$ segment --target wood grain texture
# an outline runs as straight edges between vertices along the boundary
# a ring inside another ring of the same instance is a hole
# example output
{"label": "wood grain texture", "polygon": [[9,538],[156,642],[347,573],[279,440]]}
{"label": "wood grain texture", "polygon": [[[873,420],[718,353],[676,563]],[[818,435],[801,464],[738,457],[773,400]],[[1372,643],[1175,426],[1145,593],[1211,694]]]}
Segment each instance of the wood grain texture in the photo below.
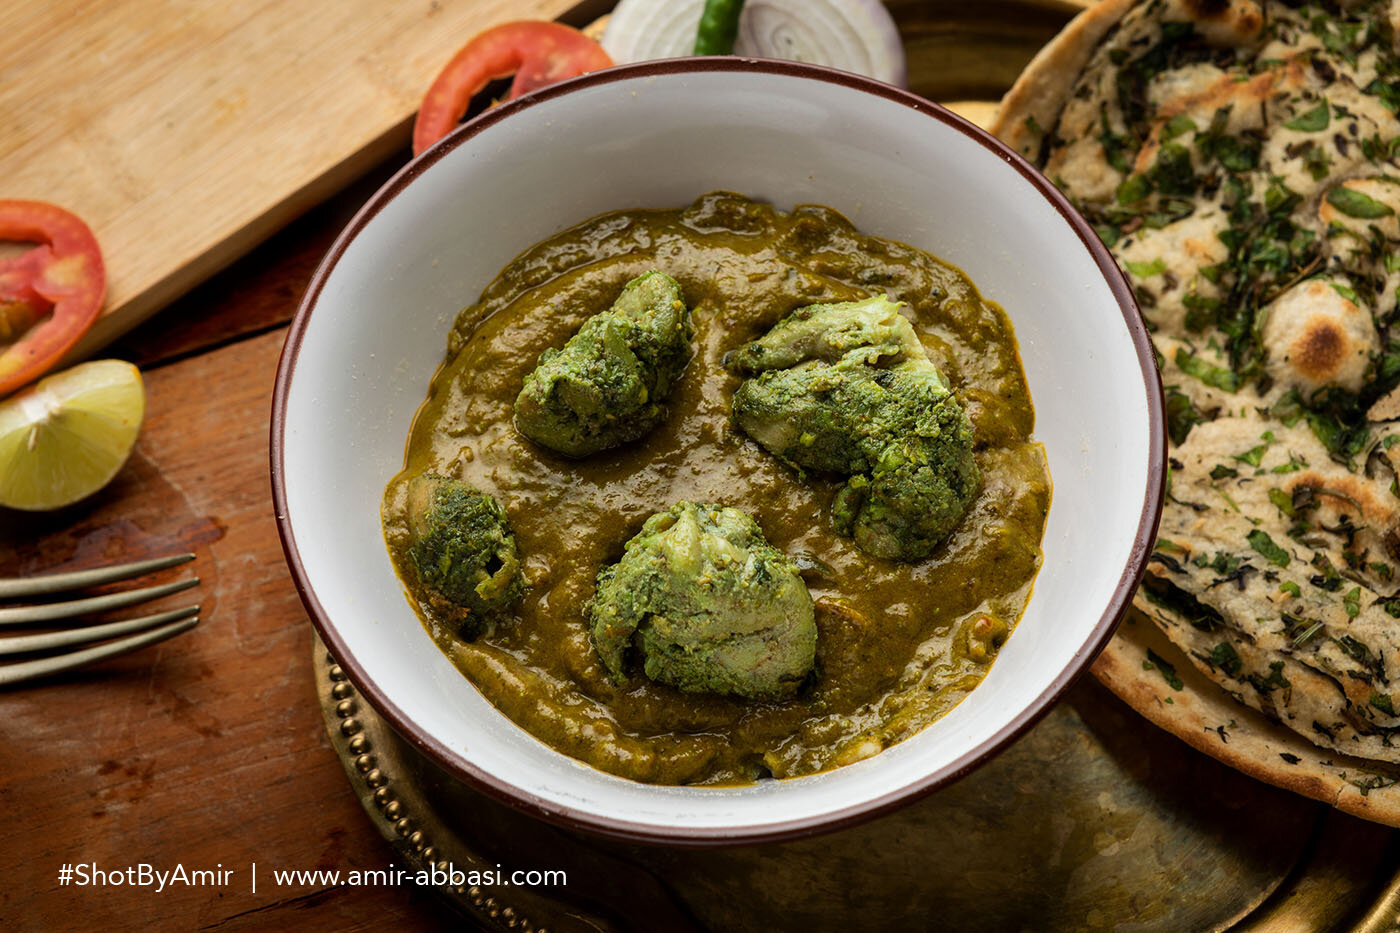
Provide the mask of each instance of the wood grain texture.
{"label": "wood grain texture", "polygon": [[[197,629],[163,645],[25,689],[0,692],[0,730],[7,747],[0,796],[0,930],[248,929],[346,930],[439,928],[452,916],[434,898],[405,888],[275,887],[266,873],[255,896],[249,885],[250,863],[283,868],[386,868],[394,858],[363,814],[327,741],[312,684],[309,625],[284,565],[273,520],[267,472],[267,440],[272,378],[283,337],[281,329],[147,372],[149,414],[134,456],[113,486],[81,506],[39,517],[0,514],[0,575],[118,560],[190,546],[195,552],[203,620]],[[67,862],[93,862],[106,869],[138,864],[235,869],[232,887],[149,889],[58,886],[57,871]]]}
{"label": "wood grain texture", "polygon": [[164,364],[285,325],[292,319],[306,284],[337,235],[365,201],[404,163],[401,157],[390,157],[329,201],[315,207],[254,248],[240,260],[194,288],[156,316],[138,326],[108,347],[104,354],[126,359],[143,368]]}
{"label": "wood grain texture", "polygon": [[408,156],[408,127],[422,94],[443,63],[472,35],[491,24],[519,18],[553,18],[571,7],[571,0],[243,0],[233,3],[190,3],[179,0],[55,0],[43,3],[0,3],[0,195],[57,202],[88,220],[104,248],[109,276],[109,297],[104,315],[73,352],[76,359],[106,344],[392,153]]}

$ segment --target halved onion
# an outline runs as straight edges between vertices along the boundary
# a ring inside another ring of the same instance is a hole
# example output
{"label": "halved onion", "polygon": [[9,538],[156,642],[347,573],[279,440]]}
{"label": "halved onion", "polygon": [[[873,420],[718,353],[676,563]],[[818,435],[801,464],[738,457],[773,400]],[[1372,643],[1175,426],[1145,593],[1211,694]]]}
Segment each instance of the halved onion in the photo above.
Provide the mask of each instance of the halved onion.
{"label": "halved onion", "polygon": [[[865,75],[903,87],[907,80],[902,41],[891,15],[878,0],[747,0],[741,15],[734,54],[738,56],[785,59],[828,66]],[[620,0],[610,17],[600,44],[617,63],[685,56],[692,53],[704,0]]]}

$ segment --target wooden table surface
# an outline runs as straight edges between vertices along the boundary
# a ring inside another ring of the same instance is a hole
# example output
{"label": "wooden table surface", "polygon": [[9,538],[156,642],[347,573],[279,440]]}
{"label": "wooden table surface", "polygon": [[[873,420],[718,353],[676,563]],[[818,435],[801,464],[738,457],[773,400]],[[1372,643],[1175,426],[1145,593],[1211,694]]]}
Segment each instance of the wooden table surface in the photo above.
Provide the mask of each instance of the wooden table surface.
{"label": "wooden table surface", "polygon": [[[148,391],[147,419],[130,462],[107,490],[70,509],[36,517],[0,510],[0,576],[31,574],[193,549],[198,560],[159,579],[198,574],[202,624],[174,641],[61,678],[0,693],[0,737],[4,738],[0,810],[0,930],[412,930],[461,929],[466,923],[433,895],[413,888],[311,884],[279,887],[269,882],[272,869],[384,869],[395,857],[361,810],[324,733],[311,670],[312,631],[284,564],[270,498],[267,449],[272,385],[286,326],[319,259],[350,215],[409,156],[406,129],[394,157],[135,330],[107,352],[141,366]],[[993,99],[1073,9],[1073,0],[1043,0],[1039,14],[1004,22],[1006,3],[972,7],[950,0],[888,0],[908,39],[914,89],[940,100]],[[170,888],[60,885],[62,866],[83,864],[111,872],[147,864],[163,871],[232,870],[228,885]],[[981,55],[989,37],[1001,43],[998,55]],[[190,604],[188,592],[164,601],[171,608]],[[254,893],[249,878],[255,861],[261,881]],[[590,0],[576,10],[608,5]]]}
{"label": "wooden table surface", "polygon": [[[80,213],[103,244],[109,288],[102,315],[74,351],[83,357],[120,336],[301,213],[390,155],[432,78],[459,46],[480,29],[509,20],[557,16],[574,5],[572,0],[245,0],[234,3],[191,3],[180,0],[48,0],[42,3],[0,2],[0,152],[4,196],[52,201]],[[586,22],[587,10],[570,21]]]}
{"label": "wooden table surface", "polygon": [[[267,451],[272,383],[287,323],[320,256],[350,213],[408,154],[401,157],[307,216],[149,322],[110,351],[143,367],[148,395],[147,419],[132,458],[113,484],[88,502],[57,513],[32,517],[0,510],[0,577],[193,549],[203,621],[194,631],[156,647],[67,676],[0,693],[0,734],[4,740],[0,804],[0,926],[4,930],[414,930],[464,926],[434,895],[409,888],[320,885],[273,886],[271,869],[385,869],[394,856],[363,814],[324,733],[310,670],[312,631],[285,566],[273,518]],[[225,887],[59,886],[59,870],[67,863],[121,869],[146,863],[163,870],[232,869]],[[179,594],[161,605],[187,606],[189,594]],[[252,862],[258,862],[260,885],[251,891]]]}

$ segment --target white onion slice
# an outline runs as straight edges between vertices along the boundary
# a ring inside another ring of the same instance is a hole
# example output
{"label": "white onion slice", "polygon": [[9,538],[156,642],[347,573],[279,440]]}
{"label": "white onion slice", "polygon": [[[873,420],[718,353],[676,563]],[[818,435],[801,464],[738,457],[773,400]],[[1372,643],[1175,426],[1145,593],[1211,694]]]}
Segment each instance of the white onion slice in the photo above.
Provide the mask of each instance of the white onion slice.
{"label": "white onion slice", "polygon": [[[747,0],[741,15],[734,54],[739,56],[783,59],[818,64],[862,74],[903,87],[907,80],[902,42],[891,15],[878,0]],[[601,43],[616,63],[691,55],[705,0],[620,0],[608,21]]]}

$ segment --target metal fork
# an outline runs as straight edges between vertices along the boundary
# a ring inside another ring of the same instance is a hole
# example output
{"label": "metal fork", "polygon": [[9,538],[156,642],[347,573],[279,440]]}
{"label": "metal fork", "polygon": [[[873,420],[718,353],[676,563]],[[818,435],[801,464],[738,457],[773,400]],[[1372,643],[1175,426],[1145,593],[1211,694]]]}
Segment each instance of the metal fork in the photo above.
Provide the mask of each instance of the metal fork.
{"label": "metal fork", "polygon": [[[199,605],[98,625],[81,625],[80,617],[146,602],[194,587],[200,582],[196,576],[169,583],[91,597],[0,607],[0,659],[38,655],[30,659],[0,664],[0,687],[68,671],[157,643],[191,629],[199,622]],[[100,568],[11,579],[0,579],[0,601],[49,596],[144,575],[191,561],[196,555],[190,553]],[[16,628],[38,626],[58,630],[18,635],[2,634]]]}

